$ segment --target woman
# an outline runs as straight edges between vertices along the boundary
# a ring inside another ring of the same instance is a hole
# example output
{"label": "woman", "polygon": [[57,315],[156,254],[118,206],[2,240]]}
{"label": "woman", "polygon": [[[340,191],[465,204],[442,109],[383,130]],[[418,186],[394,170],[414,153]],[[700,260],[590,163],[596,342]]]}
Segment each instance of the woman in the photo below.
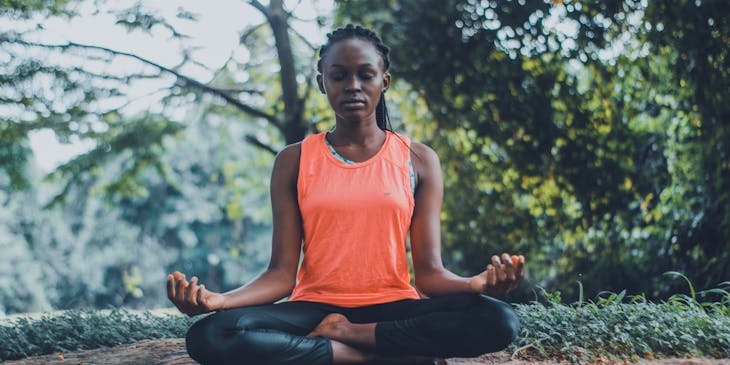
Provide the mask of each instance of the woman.
{"label": "woman", "polygon": [[[317,82],[336,115],[336,127],[329,132],[313,135],[282,150],[276,158],[270,183],[273,214],[272,255],[268,269],[248,284],[222,295],[208,290],[193,277],[189,282],[181,272],[167,276],[168,296],[182,312],[191,315],[218,311],[192,325],[185,340],[190,357],[204,364],[296,364],[395,363],[424,364],[443,363],[444,357],[470,357],[503,349],[517,336],[518,320],[509,305],[493,298],[502,296],[515,287],[522,275],[524,256],[494,255],[484,272],[466,279],[444,269],[440,254],[440,212],[444,187],[438,157],[432,149],[388,130],[384,95],[390,84],[388,49],[370,29],[349,25],[329,33],[327,43],[320,49]],[[411,286],[406,257],[406,235],[410,235],[416,289]],[[304,258],[298,271],[301,248]],[[288,296],[289,301],[272,304]]]}

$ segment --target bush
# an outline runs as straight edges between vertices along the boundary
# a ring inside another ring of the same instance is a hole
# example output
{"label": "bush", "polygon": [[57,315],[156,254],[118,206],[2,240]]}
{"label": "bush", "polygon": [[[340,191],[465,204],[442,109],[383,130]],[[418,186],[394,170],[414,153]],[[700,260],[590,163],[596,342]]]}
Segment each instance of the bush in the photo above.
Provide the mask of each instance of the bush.
{"label": "bush", "polygon": [[21,317],[0,323],[0,361],[58,352],[65,352],[131,343],[145,339],[176,338],[183,337],[192,322],[190,318],[180,315],[159,315],[148,312],[137,313],[124,310],[112,311],[69,311],[43,315],[38,318]]}
{"label": "bush", "polygon": [[[573,305],[560,304],[559,293],[547,294],[548,304],[518,305],[516,309],[522,324],[519,338],[510,347],[517,355],[525,352],[543,358],[558,358],[576,362],[603,360],[632,360],[668,357],[700,357],[723,358],[730,357],[730,295],[726,289],[714,289],[698,293],[702,295],[715,295],[721,299],[711,302],[699,302],[690,282],[690,295],[676,294],[663,303],[650,303],[642,296],[625,297],[625,291],[620,293],[609,293],[597,301],[586,303],[581,300]],[[721,285],[730,285],[728,281]]]}

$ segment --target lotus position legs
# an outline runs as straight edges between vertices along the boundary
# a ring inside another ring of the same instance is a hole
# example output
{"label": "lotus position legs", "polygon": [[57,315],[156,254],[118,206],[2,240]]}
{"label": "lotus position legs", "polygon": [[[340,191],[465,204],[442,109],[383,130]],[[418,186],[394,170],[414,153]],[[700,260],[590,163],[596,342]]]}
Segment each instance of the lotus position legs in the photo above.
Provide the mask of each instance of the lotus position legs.
{"label": "lotus position legs", "polygon": [[407,300],[356,308],[344,308],[315,302],[291,302],[234,309],[213,314],[195,323],[187,335],[187,350],[193,358],[203,364],[299,364],[320,365],[357,363],[400,364],[433,364],[434,358],[457,357],[471,357],[504,349],[517,335],[518,323],[516,316],[508,304],[486,296],[473,294],[457,294],[421,300]]}

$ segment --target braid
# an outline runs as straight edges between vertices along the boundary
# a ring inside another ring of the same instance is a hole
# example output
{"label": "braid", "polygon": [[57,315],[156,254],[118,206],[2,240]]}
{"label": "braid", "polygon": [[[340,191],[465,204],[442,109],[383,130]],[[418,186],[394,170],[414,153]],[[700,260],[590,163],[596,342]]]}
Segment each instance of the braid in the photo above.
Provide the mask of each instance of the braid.
{"label": "braid", "polygon": [[[390,65],[390,61],[389,56],[390,48],[384,44],[374,31],[359,25],[348,24],[344,27],[336,29],[327,35],[327,42],[319,49],[319,58],[317,62],[317,71],[322,74],[322,61],[332,45],[337,42],[345,39],[358,38],[365,40],[373,44],[383,61],[383,71],[388,72]],[[384,93],[382,93],[378,104],[376,108],[376,120],[378,127],[384,130],[392,130],[390,123],[385,100]]]}

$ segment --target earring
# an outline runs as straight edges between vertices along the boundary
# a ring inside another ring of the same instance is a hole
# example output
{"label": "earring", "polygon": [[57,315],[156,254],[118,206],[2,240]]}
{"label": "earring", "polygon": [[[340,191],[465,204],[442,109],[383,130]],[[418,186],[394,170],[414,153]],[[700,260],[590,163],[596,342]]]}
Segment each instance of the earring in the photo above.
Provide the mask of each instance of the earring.
{"label": "earring", "polygon": [[388,89],[386,88],[384,88],[382,92],[385,93],[386,93]]}
{"label": "earring", "polygon": [[320,89],[321,94],[326,94],[325,89],[323,88]]}

